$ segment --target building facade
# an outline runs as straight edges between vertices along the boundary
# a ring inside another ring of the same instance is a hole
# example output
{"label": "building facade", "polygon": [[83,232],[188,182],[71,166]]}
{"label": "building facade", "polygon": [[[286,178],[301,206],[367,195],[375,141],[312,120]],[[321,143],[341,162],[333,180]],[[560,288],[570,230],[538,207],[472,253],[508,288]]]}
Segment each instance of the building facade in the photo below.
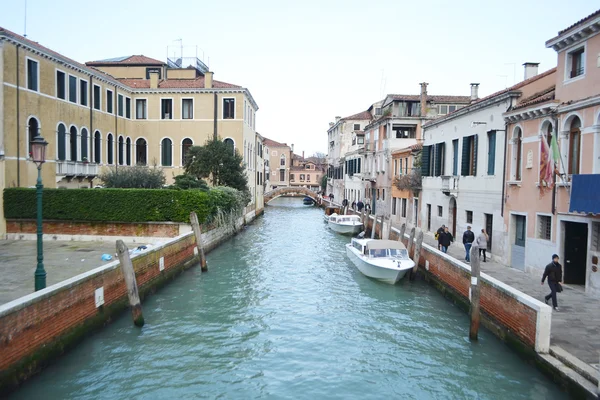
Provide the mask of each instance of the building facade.
{"label": "building facade", "polygon": [[399,225],[406,224],[407,228],[418,226],[418,220],[419,200],[422,182],[420,164],[419,166],[422,148],[422,144],[419,143],[403,149],[392,152],[392,188],[391,221],[393,225]]}
{"label": "building facade", "polygon": [[269,160],[268,164],[269,172],[267,172],[266,186],[265,191],[267,192],[278,188],[290,186],[290,169],[292,165],[292,161],[293,149],[285,143],[280,143],[265,137],[264,144],[268,151],[268,155],[265,153],[265,160]]}

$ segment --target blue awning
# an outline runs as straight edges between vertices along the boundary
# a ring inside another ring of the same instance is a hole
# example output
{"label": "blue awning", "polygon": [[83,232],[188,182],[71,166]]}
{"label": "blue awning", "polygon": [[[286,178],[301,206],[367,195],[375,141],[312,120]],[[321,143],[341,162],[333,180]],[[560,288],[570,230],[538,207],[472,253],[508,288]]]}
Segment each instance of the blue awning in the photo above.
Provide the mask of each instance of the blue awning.
{"label": "blue awning", "polygon": [[600,214],[600,174],[585,174],[581,175],[572,175],[572,179],[570,201],[569,212],[592,214]]}

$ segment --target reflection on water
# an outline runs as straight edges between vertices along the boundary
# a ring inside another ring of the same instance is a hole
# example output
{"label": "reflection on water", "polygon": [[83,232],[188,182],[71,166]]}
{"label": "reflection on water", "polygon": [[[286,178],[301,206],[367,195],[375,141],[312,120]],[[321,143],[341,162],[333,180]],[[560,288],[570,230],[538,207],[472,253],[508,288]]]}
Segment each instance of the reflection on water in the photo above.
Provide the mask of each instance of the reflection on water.
{"label": "reflection on water", "polygon": [[394,286],[364,278],[347,259],[343,245],[350,239],[328,231],[320,210],[303,205],[299,197],[273,200],[261,219],[208,255],[209,273],[201,274],[199,267],[189,270],[171,284],[145,300],[143,305],[146,323],[142,330],[133,327],[128,313],[86,341],[15,393],[15,398],[81,398],[100,399],[133,398],[163,399],[172,398],[372,399],[389,398],[439,399],[556,399],[567,397],[556,386],[523,361],[487,331],[481,331],[478,344],[468,341],[468,317],[424,283],[404,280]]}

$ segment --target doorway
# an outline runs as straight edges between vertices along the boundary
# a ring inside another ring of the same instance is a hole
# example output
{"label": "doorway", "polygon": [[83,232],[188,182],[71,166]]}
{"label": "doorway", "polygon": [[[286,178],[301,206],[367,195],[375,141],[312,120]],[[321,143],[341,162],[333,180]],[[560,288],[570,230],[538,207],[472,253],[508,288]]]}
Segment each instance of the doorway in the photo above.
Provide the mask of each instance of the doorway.
{"label": "doorway", "polygon": [[456,227],[457,223],[456,222],[457,208],[456,201],[454,197],[450,198],[449,206],[450,222],[449,220],[450,230],[454,238],[456,238]]}
{"label": "doorway", "polygon": [[564,282],[572,284],[585,285],[586,281],[587,247],[587,243],[588,225],[585,223],[565,222],[564,249]]}
{"label": "doorway", "polygon": [[427,204],[427,230],[430,231],[431,231],[431,204]]}
{"label": "doorway", "polygon": [[511,267],[524,271],[525,269],[525,257],[526,235],[526,217],[523,215],[513,215],[514,221],[515,230],[514,243],[512,246],[511,259]]}
{"label": "doorway", "polygon": [[491,253],[492,251],[492,240],[493,220],[493,215],[491,214],[484,214],[485,220],[485,228],[487,235],[488,233],[487,247],[487,251]]}
{"label": "doorway", "polygon": [[415,227],[418,227],[418,221],[419,205],[419,201],[418,199],[414,199],[414,221]]}

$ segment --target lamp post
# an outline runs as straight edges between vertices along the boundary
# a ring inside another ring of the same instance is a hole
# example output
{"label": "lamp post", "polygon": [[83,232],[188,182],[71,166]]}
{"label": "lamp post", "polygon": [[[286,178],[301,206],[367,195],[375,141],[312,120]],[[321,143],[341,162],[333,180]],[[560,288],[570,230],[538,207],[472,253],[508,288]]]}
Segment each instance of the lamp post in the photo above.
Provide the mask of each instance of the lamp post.
{"label": "lamp post", "polygon": [[41,173],[42,164],[45,162],[45,154],[47,143],[38,133],[31,142],[32,159],[37,166],[38,174],[36,187],[37,203],[37,267],[35,271],[35,291],[36,291],[46,288],[46,272],[43,263],[43,247],[42,210],[42,201],[43,187]]}

